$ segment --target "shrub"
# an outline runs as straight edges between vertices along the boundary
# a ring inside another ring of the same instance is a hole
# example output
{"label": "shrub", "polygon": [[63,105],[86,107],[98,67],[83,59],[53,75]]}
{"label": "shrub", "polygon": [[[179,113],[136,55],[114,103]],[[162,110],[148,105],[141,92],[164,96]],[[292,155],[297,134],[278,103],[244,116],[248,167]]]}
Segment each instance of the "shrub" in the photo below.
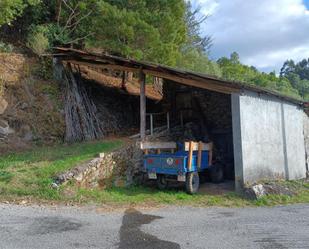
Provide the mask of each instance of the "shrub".
{"label": "shrub", "polygon": [[48,39],[46,35],[45,34],[44,30],[40,29],[35,29],[31,31],[28,37],[28,39],[27,46],[36,54],[40,56],[46,52],[50,47],[50,44]]}
{"label": "shrub", "polygon": [[7,53],[11,53],[13,50],[13,45],[5,43],[0,41],[0,52]]}

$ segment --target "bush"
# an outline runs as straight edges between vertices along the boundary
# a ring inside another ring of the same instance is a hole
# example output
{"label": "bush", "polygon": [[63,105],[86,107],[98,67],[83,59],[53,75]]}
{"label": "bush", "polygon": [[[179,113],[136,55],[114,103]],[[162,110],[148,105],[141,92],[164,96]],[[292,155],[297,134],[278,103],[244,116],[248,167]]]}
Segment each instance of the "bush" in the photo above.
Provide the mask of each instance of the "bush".
{"label": "bush", "polygon": [[60,45],[68,44],[71,40],[69,33],[69,31],[67,30],[62,29],[59,25],[55,24],[45,24],[47,25],[42,25],[32,26],[30,29],[28,39],[28,47],[32,49],[34,53],[40,55],[47,51],[51,48],[55,46],[62,46]]}
{"label": "bush", "polygon": [[5,53],[11,53],[13,50],[13,45],[5,43],[0,41],[0,52]]}
{"label": "bush", "polygon": [[45,34],[44,30],[40,29],[35,29],[31,31],[28,37],[28,39],[27,46],[36,54],[40,56],[46,52],[50,48],[50,44],[48,39],[46,35]]}

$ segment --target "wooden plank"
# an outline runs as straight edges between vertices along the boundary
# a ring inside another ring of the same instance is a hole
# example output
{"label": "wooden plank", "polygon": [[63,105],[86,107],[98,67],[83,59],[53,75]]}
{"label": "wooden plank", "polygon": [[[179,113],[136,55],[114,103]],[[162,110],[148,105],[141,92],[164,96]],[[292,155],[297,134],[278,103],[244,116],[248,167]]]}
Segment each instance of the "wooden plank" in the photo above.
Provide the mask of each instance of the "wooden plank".
{"label": "wooden plank", "polygon": [[198,168],[201,168],[202,154],[203,143],[201,142],[199,142],[198,145],[198,161],[197,162]]}
{"label": "wooden plank", "polygon": [[[211,151],[213,148],[213,144],[212,142],[210,143],[202,143],[202,150]],[[199,143],[195,142],[192,142],[193,146],[192,144],[193,148],[193,151],[197,151],[199,148]],[[185,151],[189,151],[190,147],[190,142],[185,142]]]}
{"label": "wooden plank", "polygon": [[146,79],[145,75],[141,70],[140,72],[139,78],[140,88],[140,136],[141,140],[144,141],[146,136],[146,92],[145,79]]}
{"label": "wooden plank", "polygon": [[188,161],[188,165],[187,166],[189,171],[191,169],[192,165],[193,151],[193,143],[191,140],[189,143],[189,148]]}
{"label": "wooden plank", "polygon": [[177,148],[177,144],[174,142],[142,142],[140,143],[140,147],[142,150],[155,149],[175,149]]}

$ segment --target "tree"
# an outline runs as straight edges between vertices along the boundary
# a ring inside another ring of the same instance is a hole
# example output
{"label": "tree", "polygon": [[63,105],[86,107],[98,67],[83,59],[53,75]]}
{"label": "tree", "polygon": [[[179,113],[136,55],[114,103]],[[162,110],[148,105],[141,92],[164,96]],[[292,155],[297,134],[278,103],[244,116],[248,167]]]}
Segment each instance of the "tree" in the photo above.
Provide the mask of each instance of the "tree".
{"label": "tree", "polygon": [[185,41],[185,25],[183,19],[185,8],[184,1],[176,0],[160,0],[156,1],[144,0],[138,1],[97,1],[94,13],[92,15],[86,27],[93,27],[94,36],[86,42],[88,47],[100,47],[106,51],[120,54],[124,56],[133,57],[137,59],[148,60],[169,65],[175,65],[177,56],[179,52],[179,46]]}
{"label": "tree", "polygon": [[304,59],[297,63],[296,64],[293,60],[289,60],[285,61],[282,67],[280,72],[280,76],[283,77],[287,78],[291,83],[291,84],[301,95],[304,98],[309,95],[309,89],[308,85],[309,77],[309,59]]}
{"label": "tree", "polygon": [[180,46],[180,52],[178,56],[176,65],[177,67],[193,71],[221,77],[221,71],[218,65],[214,62],[209,59],[207,55],[211,46],[211,37],[206,35],[201,35],[201,24],[207,20],[207,16],[200,14],[200,8],[193,9],[191,3],[187,1],[186,8],[185,20],[186,30],[186,39],[184,43]]}
{"label": "tree", "polygon": [[41,1],[39,0],[1,0],[0,3],[0,27],[5,24],[11,24],[11,22],[15,20],[15,18],[21,15],[26,7],[28,6],[32,6],[37,4]]}

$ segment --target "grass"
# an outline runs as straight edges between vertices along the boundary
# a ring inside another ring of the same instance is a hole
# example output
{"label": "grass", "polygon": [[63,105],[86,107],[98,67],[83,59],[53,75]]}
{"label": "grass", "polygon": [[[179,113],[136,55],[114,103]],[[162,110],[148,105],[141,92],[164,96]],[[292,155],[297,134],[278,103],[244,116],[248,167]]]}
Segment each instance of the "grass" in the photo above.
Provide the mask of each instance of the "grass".
{"label": "grass", "polygon": [[0,162],[0,192],[1,196],[17,197],[22,196],[31,196],[37,198],[58,200],[62,199],[61,192],[51,188],[52,178],[57,174],[65,171],[75,166],[80,163],[90,159],[99,153],[112,150],[120,146],[123,142],[116,140],[111,141],[101,142],[84,143],[68,145],[61,145],[50,147],[42,147],[33,149],[33,150],[21,153],[15,153],[2,156]]}
{"label": "grass", "polygon": [[150,206],[163,204],[166,205],[179,205],[202,206],[212,206],[241,207],[251,205],[250,201],[234,193],[230,193],[223,195],[213,195],[203,194],[189,195],[182,190],[172,190],[160,191],[154,188],[139,186],[133,186],[128,188],[111,188],[103,191],[84,189],[78,189],[74,201],[81,203],[87,203],[91,202],[100,203],[108,203],[122,205],[143,205]]}
{"label": "grass", "polygon": [[120,188],[114,187],[103,190],[101,189],[85,189],[79,188],[72,182],[63,186],[58,189],[51,188],[52,178],[57,174],[65,171],[75,166],[80,163],[90,159],[101,152],[106,152],[112,150],[121,146],[122,142],[118,140],[111,141],[84,143],[68,145],[60,145],[52,147],[46,147],[36,148],[30,151],[19,153],[15,153],[2,156],[0,162],[0,200],[6,200],[33,199],[36,201],[67,202],[79,204],[87,204],[92,203],[114,205],[143,205],[150,206],[163,204],[168,205],[215,206],[237,207],[252,206],[269,206],[281,204],[304,203],[309,203],[309,183],[305,181],[284,181],[277,183],[287,187],[297,193],[295,196],[279,195],[271,195],[263,197],[258,200],[249,200],[234,192],[230,192],[222,195],[206,194],[189,195],[180,189],[173,189],[164,191],[160,191],[155,188],[150,187],[134,186],[127,188]]}
{"label": "grass", "polygon": [[200,206],[216,206],[233,207],[256,206],[264,206],[283,205],[297,203],[309,203],[309,185],[303,181],[292,181],[292,183],[298,185],[294,192],[298,193],[294,196],[280,195],[272,195],[266,196],[258,200],[250,200],[245,198],[241,195],[234,192],[230,192],[222,195],[208,194],[187,195],[183,190],[172,190],[160,191],[154,188],[138,186],[135,186],[127,188],[111,188],[103,191],[94,189],[95,190],[83,189],[75,189],[76,193],[74,198],[74,202],[83,203],[93,202],[98,203],[128,204],[132,205],[141,204],[164,204]]}

